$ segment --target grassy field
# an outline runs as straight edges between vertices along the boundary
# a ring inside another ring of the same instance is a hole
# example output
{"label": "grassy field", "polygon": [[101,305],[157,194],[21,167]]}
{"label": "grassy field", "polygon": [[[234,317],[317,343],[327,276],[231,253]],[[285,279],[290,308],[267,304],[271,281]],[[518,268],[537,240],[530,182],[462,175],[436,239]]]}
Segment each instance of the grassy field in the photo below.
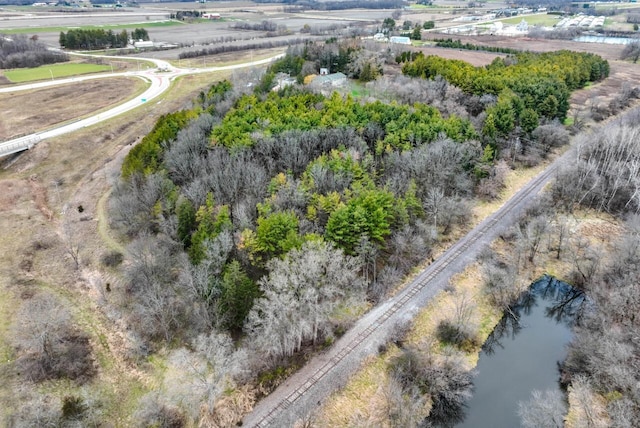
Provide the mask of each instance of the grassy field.
{"label": "grassy field", "polygon": [[33,81],[53,79],[63,77],[100,72],[112,70],[109,65],[88,64],[76,63],[65,63],[63,64],[55,64],[42,66],[35,68],[27,68],[5,71],[4,74],[12,83],[20,83]]}
{"label": "grassy field", "polygon": [[516,25],[521,22],[523,17],[529,25],[552,26],[558,22],[559,22],[559,16],[555,15],[541,14],[536,15],[524,16],[518,16],[510,18],[499,20],[505,24]]}
{"label": "grassy field", "polygon": [[268,58],[278,54],[283,53],[284,48],[278,47],[274,48],[257,50],[249,50],[212,55],[193,58],[174,60],[168,61],[173,65],[182,68],[203,68],[224,65],[233,65],[243,63],[249,61],[256,61]]}
{"label": "grassy field", "polygon": [[41,27],[30,27],[7,29],[0,28],[0,33],[5,34],[31,34],[41,32],[65,32],[71,29],[96,29],[113,30],[132,29],[144,27],[144,28],[163,27],[179,25],[183,25],[182,22],[174,20],[162,20],[164,21],[139,22],[135,23],[119,24],[94,25],[80,26],[63,26]]}

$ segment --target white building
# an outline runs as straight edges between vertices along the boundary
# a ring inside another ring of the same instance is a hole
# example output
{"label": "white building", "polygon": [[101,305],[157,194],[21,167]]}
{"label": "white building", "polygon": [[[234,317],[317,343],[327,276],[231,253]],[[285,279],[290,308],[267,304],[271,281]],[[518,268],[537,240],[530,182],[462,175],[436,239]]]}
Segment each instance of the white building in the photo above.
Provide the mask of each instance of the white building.
{"label": "white building", "polygon": [[152,41],[137,41],[133,43],[135,48],[149,48],[154,47],[154,42]]}
{"label": "white building", "polygon": [[516,26],[516,29],[521,32],[527,32],[529,28],[528,24],[524,18],[523,18],[521,22]]}
{"label": "white building", "polygon": [[411,45],[411,41],[409,37],[401,36],[393,36],[388,40],[392,43],[407,45]]}
{"label": "white building", "polygon": [[347,79],[346,75],[340,72],[332,73],[333,74],[322,75],[315,77],[311,83],[312,86],[319,87],[338,87],[343,85],[346,83]]}
{"label": "white building", "polygon": [[383,33],[376,33],[373,37],[374,41],[383,42],[387,42],[389,41],[385,34]]}

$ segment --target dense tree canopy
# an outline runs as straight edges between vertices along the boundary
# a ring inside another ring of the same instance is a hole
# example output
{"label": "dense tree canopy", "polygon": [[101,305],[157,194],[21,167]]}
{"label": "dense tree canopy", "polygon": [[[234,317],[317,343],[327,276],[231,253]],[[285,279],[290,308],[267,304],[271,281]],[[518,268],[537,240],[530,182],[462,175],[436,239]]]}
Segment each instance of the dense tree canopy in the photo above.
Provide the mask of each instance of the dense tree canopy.
{"label": "dense tree canopy", "polygon": [[475,67],[463,61],[446,59],[435,56],[425,56],[420,54],[413,60],[403,65],[403,72],[410,76],[430,79],[441,76],[468,93],[477,95],[488,94],[499,95],[504,89],[509,89],[522,99],[525,107],[532,109],[541,116],[564,119],[569,108],[568,101],[570,91],[583,87],[587,82],[600,80],[608,76],[609,64],[597,55],[564,51],[541,53],[520,52],[503,58],[497,58],[487,67]]}
{"label": "dense tree canopy", "polygon": [[118,35],[111,30],[95,29],[71,29],[67,33],[61,32],[59,38],[60,47],[71,49],[86,49],[90,50],[94,49],[115,48],[125,47],[128,42],[128,34],[125,29]]}
{"label": "dense tree canopy", "polygon": [[[496,195],[503,184],[505,163],[496,163],[499,155],[515,161],[534,146],[541,153],[567,140],[557,124],[538,125],[541,120],[565,115],[569,90],[606,74],[606,63],[593,56],[565,52],[544,55],[520,54],[495,61],[483,69],[462,62],[405,54],[405,73],[432,78],[428,80],[400,76],[386,81],[380,100],[364,100],[336,93],[327,96],[294,86],[264,94],[267,85],[251,94],[224,81],[200,92],[195,108],[162,116],[147,137],[129,152],[122,169],[123,179],[113,194],[114,216],[126,234],[145,243],[144,232],[156,233],[166,245],[165,253],[181,281],[168,287],[161,278],[141,288],[131,287],[133,301],[151,296],[158,305],[168,305],[176,316],[159,319],[159,308],[138,303],[140,325],[158,325],[151,337],[180,335],[180,319],[187,319],[186,305],[174,306],[173,296],[186,296],[200,323],[249,333],[251,343],[278,358],[292,354],[306,341],[331,337],[333,311],[352,295],[341,290],[316,290],[327,305],[312,308],[321,317],[309,322],[299,312],[304,294],[292,279],[275,278],[274,270],[289,269],[303,262],[312,266],[329,252],[363,275],[369,298],[376,301],[393,282],[428,254],[431,243],[467,222],[471,214],[469,200],[477,194]],[[288,56],[273,66],[269,73],[304,74],[312,57],[319,61],[349,58],[350,45],[306,45],[302,56]],[[279,314],[301,304],[289,317],[301,321],[299,332],[286,332]],[[523,136],[523,144],[512,148],[505,143]]]}
{"label": "dense tree canopy", "polygon": [[212,135],[214,144],[221,144],[229,148],[252,145],[252,133],[260,133],[267,136],[275,135],[290,130],[298,130],[307,131],[312,129],[346,127],[361,129],[376,123],[386,134],[382,140],[376,142],[378,151],[388,148],[399,149],[407,149],[435,140],[441,132],[457,141],[464,141],[476,135],[470,123],[454,116],[444,119],[437,109],[423,104],[411,106],[376,102],[363,105],[349,96],[345,98],[335,93],[328,98],[307,91],[284,96],[273,93],[264,100],[260,100],[256,95],[246,96],[240,99],[233,110],[225,116],[221,125],[215,128]]}

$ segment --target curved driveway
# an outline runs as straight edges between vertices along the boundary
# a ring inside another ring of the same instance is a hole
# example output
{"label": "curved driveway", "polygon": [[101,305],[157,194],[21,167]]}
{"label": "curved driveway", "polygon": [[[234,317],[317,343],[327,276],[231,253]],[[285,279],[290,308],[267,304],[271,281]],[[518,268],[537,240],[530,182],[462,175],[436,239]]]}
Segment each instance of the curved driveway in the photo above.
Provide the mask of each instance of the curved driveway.
{"label": "curved driveway", "polygon": [[[68,78],[30,84],[1,88],[0,92],[9,93],[23,90],[36,89],[57,85],[67,84],[94,79],[128,76],[140,78],[151,83],[144,93],[119,105],[108,110],[80,120],[57,127],[0,143],[0,157],[19,152],[30,148],[42,140],[69,133],[107,120],[131,110],[158,97],[170,87],[171,81],[180,76],[213,72],[266,64],[285,55],[280,54],[272,57],[260,60],[226,66],[197,69],[189,69],[175,68],[166,61],[148,58],[135,58],[139,60],[155,63],[156,68],[142,71],[118,73],[112,73]],[[132,59],[129,57],[104,56],[80,54],[74,55],[90,56],[114,59]]]}

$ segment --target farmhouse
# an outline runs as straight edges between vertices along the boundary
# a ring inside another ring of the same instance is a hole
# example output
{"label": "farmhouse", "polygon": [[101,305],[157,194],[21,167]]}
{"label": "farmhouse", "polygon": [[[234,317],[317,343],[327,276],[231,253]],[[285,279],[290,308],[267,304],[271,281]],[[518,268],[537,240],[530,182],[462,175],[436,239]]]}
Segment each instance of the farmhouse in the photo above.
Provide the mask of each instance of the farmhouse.
{"label": "farmhouse", "polygon": [[338,87],[343,85],[346,83],[347,79],[346,75],[340,72],[318,76],[310,83],[314,86],[319,87]]}

